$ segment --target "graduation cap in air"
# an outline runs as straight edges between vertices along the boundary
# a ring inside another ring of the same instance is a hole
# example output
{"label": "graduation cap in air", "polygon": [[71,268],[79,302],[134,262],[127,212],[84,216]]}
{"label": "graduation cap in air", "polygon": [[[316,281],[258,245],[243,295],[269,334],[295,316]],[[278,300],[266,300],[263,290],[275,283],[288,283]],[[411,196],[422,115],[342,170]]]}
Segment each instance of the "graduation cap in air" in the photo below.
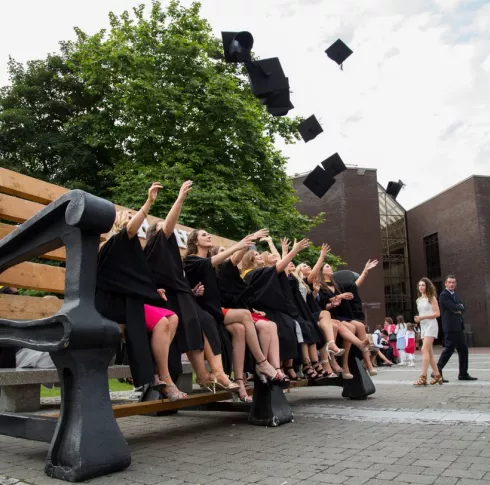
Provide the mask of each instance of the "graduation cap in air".
{"label": "graduation cap in air", "polygon": [[298,130],[301,136],[306,143],[312,140],[321,133],[324,131],[314,115],[312,115],[298,125]]}
{"label": "graduation cap in air", "polygon": [[335,153],[322,162],[322,166],[324,167],[326,173],[333,177],[337,175],[346,170],[346,167],[338,153]]}
{"label": "graduation cap in air", "polygon": [[342,63],[354,52],[343,42],[339,39],[329,47],[325,51],[328,57],[334,61],[339,65],[342,70],[343,68]]}
{"label": "graduation cap in air", "polygon": [[398,182],[390,181],[387,186],[386,193],[393,197],[393,199],[396,199],[401,189],[405,184],[400,180]]}
{"label": "graduation cap in air", "polygon": [[335,179],[319,166],[318,166],[304,179],[303,184],[319,198],[322,198],[326,193],[333,185],[335,183]]}
{"label": "graduation cap in air", "polygon": [[251,52],[254,42],[252,34],[246,31],[242,31],[240,32],[222,32],[223,49],[226,62],[235,63],[250,61],[251,59]]}
{"label": "graduation cap in air", "polygon": [[276,108],[267,106],[267,111],[273,116],[284,116],[292,109],[294,109],[294,105],[293,105],[290,100],[289,103],[287,107],[282,107]]}

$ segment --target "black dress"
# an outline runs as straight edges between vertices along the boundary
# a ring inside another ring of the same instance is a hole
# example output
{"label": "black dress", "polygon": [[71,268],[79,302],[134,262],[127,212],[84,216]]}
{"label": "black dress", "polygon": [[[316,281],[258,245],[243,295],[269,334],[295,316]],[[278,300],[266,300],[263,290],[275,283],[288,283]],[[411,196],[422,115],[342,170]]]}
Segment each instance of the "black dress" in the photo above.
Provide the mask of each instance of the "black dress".
{"label": "black dress", "polygon": [[[343,321],[349,321],[353,320],[352,310],[347,300],[342,299],[340,305],[336,307],[331,308],[329,311],[331,315],[332,319]],[[344,292],[342,285],[337,284],[338,289],[336,289],[333,291],[325,286],[321,289],[319,294],[320,298],[320,302],[319,303],[322,309],[326,309],[326,305],[330,303],[330,299]]]}
{"label": "black dress", "polygon": [[289,314],[299,323],[303,335],[304,343],[309,345],[316,344],[321,347],[326,343],[320,332],[318,325],[318,320],[315,320],[300,292],[298,280],[293,276],[286,277],[289,284],[289,289],[285,292],[287,299],[294,305],[294,314]]}
{"label": "black dress", "polygon": [[186,256],[184,263],[185,271],[191,285],[193,287],[200,283],[204,285],[205,290],[203,295],[196,298],[198,305],[212,316],[216,322],[221,344],[221,351],[223,367],[226,373],[230,373],[232,366],[232,350],[231,337],[224,324],[224,315],[221,308],[221,298],[218,286],[217,274],[215,269],[211,263],[211,258],[202,258],[196,255]]}
{"label": "black dress", "polygon": [[138,237],[129,238],[125,227],[121,232],[112,236],[103,246],[98,254],[97,279],[95,301],[96,308],[102,316],[117,323],[126,325],[126,340],[129,363],[135,386],[140,386],[152,382],[155,370],[149,340],[149,335],[145,325],[144,304],[163,307],[163,301],[157,292],[157,287],[153,279]]}
{"label": "black dress", "polygon": [[363,322],[365,319],[365,315],[363,309],[363,303],[359,293],[359,289],[356,283],[356,281],[359,275],[349,270],[341,270],[334,273],[334,278],[337,283],[342,285],[344,291],[351,292],[353,295],[353,299],[348,302],[351,308],[353,319]]}
{"label": "black dress", "polygon": [[[245,281],[253,290],[253,294],[251,300],[253,307],[260,311],[265,312],[267,318],[275,322],[277,326],[280,348],[280,360],[295,359],[298,353],[298,343],[296,333],[296,324],[293,318],[286,313],[286,305],[287,303],[281,283],[281,279],[274,266],[269,268],[258,268],[253,270],[246,274]],[[286,285],[290,286],[286,279]],[[285,274],[281,273],[285,279]]]}
{"label": "black dress", "polygon": [[220,339],[216,324],[212,316],[200,308],[192,292],[190,284],[185,274],[177,241],[174,233],[167,239],[164,232],[160,230],[155,236],[148,241],[144,251],[158,288],[165,288],[167,299],[166,306],[177,314],[179,318],[179,324],[176,335],[175,342],[181,354],[191,351],[202,351],[204,344],[203,333],[206,337],[214,355],[219,355],[221,351]]}
{"label": "black dress", "polygon": [[230,260],[228,260],[220,264],[218,271],[218,285],[221,298],[221,305],[223,308],[246,309],[252,312],[253,308],[251,301],[253,294],[253,289],[244,282],[238,269]]}

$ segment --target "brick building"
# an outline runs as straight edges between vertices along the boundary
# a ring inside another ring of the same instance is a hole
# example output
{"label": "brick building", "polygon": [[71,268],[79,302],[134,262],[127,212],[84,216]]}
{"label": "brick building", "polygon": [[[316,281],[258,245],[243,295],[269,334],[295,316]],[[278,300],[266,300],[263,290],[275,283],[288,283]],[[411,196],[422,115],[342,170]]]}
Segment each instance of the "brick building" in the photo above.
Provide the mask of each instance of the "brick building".
{"label": "brick building", "polygon": [[409,273],[407,240],[405,226],[405,210],[391,198],[377,182],[376,170],[350,168],[336,177],[336,182],[321,200],[308,190],[302,183],[308,174],[294,177],[293,184],[299,198],[298,209],[309,217],[325,211],[325,222],[312,230],[309,236],[316,245],[326,242],[332,247],[332,251],[348,263],[347,268],[360,273],[368,259],[379,259],[383,265],[370,272],[368,279],[360,290],[361,297],[366,304],[379,304],[379,309],[371,308],[366,309],[369,325],[373,331],[375,324],[382,323],[386,314],[394,317],[400,313],[405,314],[408,319],[411,315],[410,279]]}
{"label": "brick building", "polygon": [[472,332],[475,344],[486,346],[490,345],[490,176],[473,176],[456,185],[408,211],[407,215],[410,262],[413,286],[423,276],[428,276],[435,284],[439,292],[443,288],[446,274],[456,274],[458,282],[458,295],[466,303],[467,309],[465,320],[468,332]]}
{"label": "brick building", "polygon": [[423,276],[428,276],[435,284],[439,293],[444,287],[444,277],[451,272],[458,277],[458,293],[468,308],[465,321],[476,345],[490,345],[490,177],[474,176],[439,194],[407,212],[377,183],[376,170],[350,168],[336,177],[337,181],[324,197],[319,199],[302,184],[307,174],[293,177],[293,184],[299,198],[298,208],[302,213],[312,216],[322,212],[326,214],[325,222],[311,231],[310,237],[317,246],[324,241],[330,244],[334,253],[342,257],[348,264],[349,269],[360,272],[368,258],[379,258],[382,262],[382,269],[373,270],[365,284],[361,288],[361,297],[365,303],[380,303],[380,309],[368,309],[368,322],[372,330],[374,324],[383,322],[384,316],[404,315],[407,320],[413,321],[417,282]]}

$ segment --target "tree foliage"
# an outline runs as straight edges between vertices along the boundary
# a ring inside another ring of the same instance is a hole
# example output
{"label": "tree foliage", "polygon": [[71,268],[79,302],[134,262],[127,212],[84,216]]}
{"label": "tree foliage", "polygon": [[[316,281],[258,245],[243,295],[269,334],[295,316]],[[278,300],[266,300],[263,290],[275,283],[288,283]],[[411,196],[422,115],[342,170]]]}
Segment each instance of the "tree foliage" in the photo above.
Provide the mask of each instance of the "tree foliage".
{"label": "tree foliage", "polygon": [[241,65],[227,64],[221,58],[222,43],[213,36],[209,24],[200,15],[200,4],[196,2],[188,8],[181,7],[177,0],[171,0],[166,10],[156,0],[149,11],[140,6],[119,16],[110,13],[110,28],[90,36],[76,28],[76,41],[61,43],[61,53],[28,64],[26,69],[12,60],[10,64],[11,85],[2,89],[0,96],[0,156],[12,169],[69,187],[80,187],[124,205],[137,208],[144,200],[147,188],[152,181],[161,181],[164,187],[153,209],[154,214],[164,217],[184,180],[193,179],[194,187],[182,213],[181,222],[192,227],[203,227],[212,232],[234,239],[260,227],[268,227],[273,234],[301,237],[322,219],[322,215],[313,219],[299,213],[295,207],[297,199],[285,169],[286,160],[274,145],[275,138],[282,137],[289,143],[298,139],[297,126],[299,119],[271,117],[253,95]]}

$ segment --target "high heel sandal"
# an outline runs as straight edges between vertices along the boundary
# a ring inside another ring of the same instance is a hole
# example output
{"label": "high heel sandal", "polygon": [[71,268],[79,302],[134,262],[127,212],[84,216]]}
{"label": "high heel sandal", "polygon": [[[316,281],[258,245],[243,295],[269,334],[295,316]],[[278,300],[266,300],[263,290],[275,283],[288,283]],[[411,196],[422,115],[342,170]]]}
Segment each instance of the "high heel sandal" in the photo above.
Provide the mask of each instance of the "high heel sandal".
{"label": "high heel sandal", "polygon": [[440,384],[438,385],[443,385],[443,379],[441,374],[437,374],[439,375],[434,375],[433,379],[431,380],[429,384],[431,385]]}
{"label": "high heel sandal", "polygon": [[[289,387],[290,381],[291,379],[287,378],[286,375],[282,376],[280,372],[276,372],[274,376],[272,377],[262,373],[258,370],[257,366],[267,361],[265,358],[264,360],[255,364],[255,370],[257,375],[262,383],[266,384],[268,382],[272,384],[277,385],[282,388],[286,388]],[[277,371],[278,369],[274,369]]]}
{"label": "high heel sandal", "polygon": [[162,384],[164,385],[159,389],[160,394],[172,402],[180,400],[188,396],[187,394],[179,390],[175,384],[169,384],[163,381],[166,378],[171,378],[168,374],[167,376],[157,376],[161,382],[155,386],[151,386],[154,389]]}
{"label": "high heel sandal", "polygon": [[317,361],[311,361],[311,365],[317,374],[323,378],[327,377],[328,376],[328,372],[324,370],[321,364]]}
{"label": "high heel sandal", "polygon": [[345,371],[341,372],[341,375],[344,380],[350,380],[354,379],[354,375],[349,372],[343,372]]}
{"label": "high heel sandal", "polygon": [[333,343],[335,346],[335,342],[334,340],[327,342],[327,347],[326,349],[328,353],[328,357],[330,361],[333,361],[334,358],[342,356],[345,352],[345,349],[342,348],[340,349],[336,352],[330,349],[329,350],[329,345]]}
{"label": "high heel sandal", "polygon": [[[165,382],[157,382],[155,378],[153,385],[152,383],[151,387],[152,389],[160,393],[167,387],[167,383]],[[160,379],[160,376],[159,377]]]}
{"label": "high heel sandal", "polygon": [[291,370],[296,374],[296,373],[293,366],[288,366],[290,367],[284,367],[284,373],[289,380],[292,381],[300,381],[301,379],[296,375],[294,376],[296,377],[291,376],[291,373],[288,371],[292,371]]}
{"label": "high heel sandal", "polygon": [[317,372],[316,372],[312,366],[310,361],[305,361],[303,364],[302,370],[303,374],[307,380],[312,381],[316,381],[324,378],[324,376],[320,377]]}
{"label": "high heel sandal", "polygon": [[427,376],[425,375],[421,375],[418,380],[414,383],[414,386],[420,387],[423,386],[427,386]]}
{"label": "high heel sandal", "polygon": [[215,387],[219,387],[223,390],[231,392],[235,392],[239,391],[239,385],[235,383],[232,382],[231,381],[229,385],[225,385],[221,383],[217,380],[219,376],[225,376],[226,378],[230,378],[223,372],[221,372],[215,375]]}
{"label": "high heel sandal", "polygon": [[[333,370],[333,366],[332,368],[332,372],[325,371],[325,369],[323,369],[326,377],[330,379],[337,378],[338,378],[341,372],[342,372],[342,368],[339,367],[340,370],[337,372]],[[320,364],[323,364],[330,363],[329,360],[330,359],[320,360]]]}
{"label": "high heel sandal", "polygon": [[[245,394],[241,394],[241,388],[238,392],[233,394],[233,399],[234,401],[238,398],[239,401],[243,403],[249,403],[253,402],[253,398],[250,397],[246,391],[245,390]],[[243,378],[235,378],[234,380],[235,384],[238,381],[246,382]]]}
{"label": "high heel sandal", "polygon": [[216,393],[216,382],[217,384],[216,377],[210,372],[208,372],[203,380],[196,378],[196,382],[201,388],[206,389],[210,392],[215,393]]}

